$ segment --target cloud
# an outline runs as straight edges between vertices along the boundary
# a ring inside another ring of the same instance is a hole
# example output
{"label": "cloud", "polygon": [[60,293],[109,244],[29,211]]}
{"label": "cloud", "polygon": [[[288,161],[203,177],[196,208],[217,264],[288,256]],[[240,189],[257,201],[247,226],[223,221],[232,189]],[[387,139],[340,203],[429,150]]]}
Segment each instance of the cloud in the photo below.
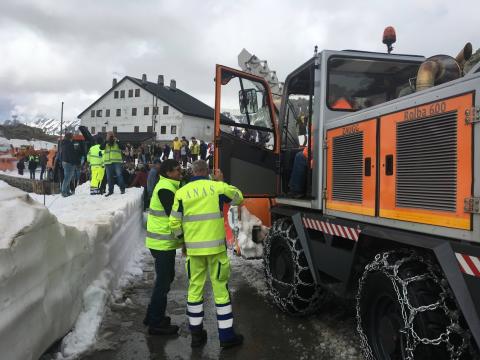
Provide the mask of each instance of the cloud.
{"label": "cloud", "polygon": [[466,41],[480,43],[476,26],[478,12],[468,10],[477,8],[477,0],[463,0],[452,2],[432,0],[411,0],[391,2],[373,0],[366,2],[340,0],[329,2],[309,0],[289,1],[265,1],[259,2],[240,0],[233,2],[207,1],[109,0],[62,1],[46,0],[3,0],[0,5],[0,114],[16,113],[28,119],[37,116],[58,117],[61,100],[65,102],[65,116],[72,119],[109,87],[113,76],[148,74],[149,79],[155,79],[158,74],[164,74],[167,80],[175,78],[179,87],[213,106],[214,96],[214,65],[218,63],[236,67],[238,54],[243,47],[269,61],[270,67],[276,70],[281,80],[311,56],[315,45],[322,49],[361,49],[371,51],[386,51],[381,39],[383,28],[392,24],[397,30],[396,52],[430,55],[441,53],[455,55]]}

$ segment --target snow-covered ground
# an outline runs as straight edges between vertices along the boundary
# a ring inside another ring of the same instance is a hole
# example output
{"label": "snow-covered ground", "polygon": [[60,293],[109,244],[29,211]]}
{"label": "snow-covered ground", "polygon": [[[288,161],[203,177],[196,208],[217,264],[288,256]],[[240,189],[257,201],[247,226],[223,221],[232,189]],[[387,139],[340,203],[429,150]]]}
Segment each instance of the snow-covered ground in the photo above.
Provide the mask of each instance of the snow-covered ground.
{"label": "snow-covered ground", "polygon": [[89,195],[88,183],[78,187],[75,196],[64,198],[58,195],[46,196],[45,207],[42,195],[28,194],[0,181],[0,287],[0,345],[1,359],[37,359],[55,341],[68,334],[63,340],[60,353],[55,356],[59,359],[73,358],[90,347],[94,342],[107,300],[115,294],[115,289],[126,284],[136,275],[140,275],[144,253],[144,220],[142,214],[142,190],[128,188],[126,194],[120,195],[117,187],[116,194],[108,198]]}
{"label": "snow-covered ground", "polygon": [[[30,177],[30,173],[27,167],[24,171],[23,175],[18,174],[18,170],[6,171],[1,171],[0,169],[0,174],[6,175],[14,177],[17,177],[29,179]],[[41,170],[42,169],[38,168],[36,170],[36,180],[39,180],[40,178],[40,174]],[[43,175],[46,176],[46,173]]]}

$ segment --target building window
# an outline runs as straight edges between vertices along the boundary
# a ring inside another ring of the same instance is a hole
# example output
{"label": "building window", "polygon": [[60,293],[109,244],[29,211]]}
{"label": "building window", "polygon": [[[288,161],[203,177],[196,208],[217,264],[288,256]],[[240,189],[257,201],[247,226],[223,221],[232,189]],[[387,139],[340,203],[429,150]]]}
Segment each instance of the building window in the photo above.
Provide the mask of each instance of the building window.
{"label": "building window", "polygon": [[125,90],[121,90],[120,93],[120,98],[125,98]]}
{"label": "building window", "polygon": [[117,133],[117,126],[113,126],[113,132],[116,133]]}
{"label": "building window", "polygon": [[105,117],[110,117],[110,109],[106,109]]}
{"label": "building window", "polygon": [[152,133],[153,131],[153,127],[151,126],[147,126],[147,131],[148,133]]}
{"label": "building window", "polygon": [[136,116],[137,114],[137,108],[132,108],[132,116]]}
{"label": "building window", "polygon": [[116,114],[117,118],[119,116],[121,116],[121,109],[116,109]]}
{"label": "building window", "polygon": [[161,126],[160,133],[162,134],[166,134],[166,126]]}
{"label": "building window", "polygon": [[140,89],[135,89],[135,97],[140,97]]}
{"label": "building window", "polygon": [[94,118],[95,116],[95,110],[91,110],[91,117]]}
{"label": "building window", "polygon": [[177,126],[173,125],[172,127],[171,125],[171,134],[176,134],[177,132]]}
{"label": "building window", "polygon": [[129,89],[128,92],[128,97],[133,97],[133,89]]}
{"label": "building window", "polygon": [[102,133],[105,133],[106,132],[106,128],[104,125],[102,128]]}
{"label": "building window", "polygon": [[158,106],[154,106],[153,109],[153,115],[158,115]]}
{"label": "building window", "polygon": [[144,107],[144,115],[149,115],[149,107]]}
{"label": "building window", "polygon": [[96,113],[96,117],[102,117],[102,110],[97,110]]}
{"label": "building window", "polygon": [[163,106],[163,114],[166,115],[169,113],[169,106]]}
{"label": "building window", "polygon": [[94,134],[95,134],[95,127],[91,127],[91,133]]}
{"label": "building window", "polygon": [[139,126],[134,126],[134,132],[137,133],[139,132]]}
{"label": "building window", "polygon": [[119,96],[119,91],[114,91],[114,97],[116,100]]}

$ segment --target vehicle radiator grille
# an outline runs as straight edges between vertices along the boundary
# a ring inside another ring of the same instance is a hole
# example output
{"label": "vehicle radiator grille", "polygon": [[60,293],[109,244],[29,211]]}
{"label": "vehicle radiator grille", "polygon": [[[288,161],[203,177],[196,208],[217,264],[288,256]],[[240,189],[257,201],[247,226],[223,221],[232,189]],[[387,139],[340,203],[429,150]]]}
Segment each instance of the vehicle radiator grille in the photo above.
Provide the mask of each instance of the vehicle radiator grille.
{"label": "vehicle radiator grille", "polygon": [[397,144],[396,179],[396,207],[402,207],[446,211],[456,211],[457,170],[457,112],[455,111],[424,119],[408,121],[397,123],[396,138]]}
{"label": "vehicle radiator grille", "polygon": [[333,140],[333,183],[332,196],[334,200],[351,202],[356,203],[362,203],[363,183],[363,132],[359,132],[352,134],[336,137]]}

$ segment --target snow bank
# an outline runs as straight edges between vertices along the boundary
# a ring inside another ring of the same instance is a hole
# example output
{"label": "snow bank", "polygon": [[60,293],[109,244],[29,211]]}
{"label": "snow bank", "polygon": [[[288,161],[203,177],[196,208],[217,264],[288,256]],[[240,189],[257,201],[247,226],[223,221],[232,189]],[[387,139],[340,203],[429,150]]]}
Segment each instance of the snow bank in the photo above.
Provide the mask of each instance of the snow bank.
{"label": "snow bank", "polygon": [[[27,167],[24,171],[23,175],[18,174],[18,170],[8,170],[4,171],[0,170],[0,174],[15,177],[30,179],[30,174],[28,169]],[[40,168],[37,168],[36,173],[36,179],[39,180],[40,178]]]}
{"label": "snow bank", "polygon": [[[142,209],[142,191],[138,189],[128,189],[125,195],[116,194],[108,198],[89,195],[88,183],[78,188],[76,195],[66,198],[56,195],[46,196],[46,207],[33,199],[43,202],[43,196],[29,195],[0,181],[0,350],[2,359],[37,359],[55,341],[74,329],[63,341],[59,358],[71,358],[88,348],[94,341],[103,313],[106,301],[116,287],[138,271],[144,241]],[[129,275],[122,277],[126,270]]]}

